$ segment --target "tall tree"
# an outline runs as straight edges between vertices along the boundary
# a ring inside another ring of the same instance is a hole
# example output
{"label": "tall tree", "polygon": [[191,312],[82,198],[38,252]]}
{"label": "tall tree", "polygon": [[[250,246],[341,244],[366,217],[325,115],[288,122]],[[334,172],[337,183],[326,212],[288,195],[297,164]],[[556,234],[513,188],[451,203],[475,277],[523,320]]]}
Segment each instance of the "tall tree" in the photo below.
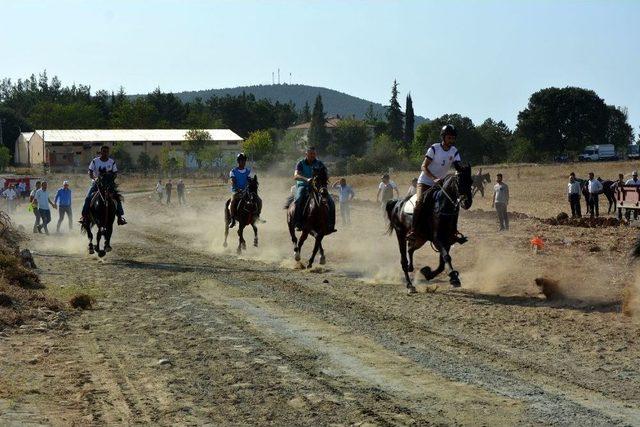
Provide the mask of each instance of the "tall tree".
{"label": "tall tree", "polygon": [[327,148],[330,140],[330,136],[326,129],[326,119],[323,107],[321,95],[319,93],[316,98],[312,114],[308,137],[309,145],[315,146],[318,150],[323,151]]}
{"label": "tall tree", "polygon": [[305,123],[310,121],[311,119],[311,110],[308,101],[306,101],[304,106],[300,114],[299,120],[301,123]]}
{"label": "tall tree", "polygon": [[391,138],[396,141],[403,141],[403,114],[398,99],[398,85],[395,79],[392,88],[392,94],[389,107],[387,107],[387,117],[388,133]]}
{"label": "tall tree", "polygon": [[414,131],[415,121],[414,112],[412,104],[412,99],[409,93],[406,98],[405,115],[406,113],[405,119],[404,142],[404,147],[408,150],[411,146],[412,142],[414,138]]}

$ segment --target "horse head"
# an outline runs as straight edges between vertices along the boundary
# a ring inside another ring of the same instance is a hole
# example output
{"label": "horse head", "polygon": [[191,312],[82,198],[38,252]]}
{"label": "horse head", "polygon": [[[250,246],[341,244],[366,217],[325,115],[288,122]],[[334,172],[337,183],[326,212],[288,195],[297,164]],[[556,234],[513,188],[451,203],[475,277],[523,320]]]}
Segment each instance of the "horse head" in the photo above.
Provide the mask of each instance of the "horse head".
{"label": "horse head", "polygon": [[457,172],[457,185],[458,201],[463,208],[463,209],[468,210],[472,204],[472,189],[473,179],[470,165],[466,163],[462,164],[455,162],[454,166]]}
{"label": "horse head", "polygon": [[313,171],[312,181],[311,185],[314,191],[318,193],[324,197],[328,197],[328,176],[327,171],[325,167],[318,168],[314,168]]}
{"label": "horse head", "polygon": [[258,208],[258,181],[257,176],[253,177],[249,177],[248,179],[246,188],[242,197],[243,204],[243,209],[249,212],[255,212]]}

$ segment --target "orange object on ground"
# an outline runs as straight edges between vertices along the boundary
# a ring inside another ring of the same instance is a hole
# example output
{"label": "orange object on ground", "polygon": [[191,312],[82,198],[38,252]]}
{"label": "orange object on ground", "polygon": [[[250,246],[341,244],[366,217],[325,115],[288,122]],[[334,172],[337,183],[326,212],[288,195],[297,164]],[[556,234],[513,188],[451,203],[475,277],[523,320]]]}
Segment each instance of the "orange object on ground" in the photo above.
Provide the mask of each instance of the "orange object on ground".
{"label": "orange object on ground", "polygon": [[540,250],[541,249],[544,247],[544,243],[542,239],[540,237],[536,236],[535,236],[531,239],[531,243],[533,247],[535,247]]}

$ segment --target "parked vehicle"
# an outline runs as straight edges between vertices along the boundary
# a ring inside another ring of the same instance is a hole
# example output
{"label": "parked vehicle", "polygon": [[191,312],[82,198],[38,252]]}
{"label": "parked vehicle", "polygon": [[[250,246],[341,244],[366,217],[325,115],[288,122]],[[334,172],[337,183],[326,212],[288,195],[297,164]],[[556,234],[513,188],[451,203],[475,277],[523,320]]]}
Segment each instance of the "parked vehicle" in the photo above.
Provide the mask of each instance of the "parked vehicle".
{"label": "parked vehicle", "polygon": [[614,160],[618,160],[618,156],[616,152],[613,144],[603,144],[599,145],[592,145],[585,147],[584,151],[578,156],[578,161],[597,161]]}
{"label": "parked vehicle", "polygon": [[629,144],[627,150],[627,158],[630,159],[640,159],[640,146],[637,144]]}
{"label": "parked vehicle", "polygon": [[554,156],[554,162],[559,163],[568,163],[570,160],[569,156],[566,154],[562,154]]}

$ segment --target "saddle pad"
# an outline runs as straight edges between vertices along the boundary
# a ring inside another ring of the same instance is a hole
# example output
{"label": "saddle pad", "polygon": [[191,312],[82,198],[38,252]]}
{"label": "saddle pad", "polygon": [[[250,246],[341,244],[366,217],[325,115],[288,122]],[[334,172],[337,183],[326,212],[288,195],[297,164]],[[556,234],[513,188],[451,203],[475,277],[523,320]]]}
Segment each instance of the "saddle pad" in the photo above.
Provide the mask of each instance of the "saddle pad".
{"label": "saddle pad", "polygon": [[403,213],[407,215],[412,215],[414,210],[415,204],[417,199],[417,195],[413,195],[410,199],[405,202],[403,206]]}

